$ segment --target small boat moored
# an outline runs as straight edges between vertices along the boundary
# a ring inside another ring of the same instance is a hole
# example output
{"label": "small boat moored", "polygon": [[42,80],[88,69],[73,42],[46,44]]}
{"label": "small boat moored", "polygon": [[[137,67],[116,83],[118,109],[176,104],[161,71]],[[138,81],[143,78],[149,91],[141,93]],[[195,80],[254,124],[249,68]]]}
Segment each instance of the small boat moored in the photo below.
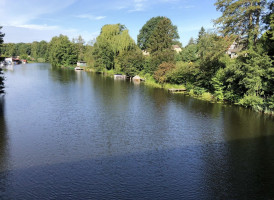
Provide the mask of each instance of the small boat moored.
{"label": "small boat moored", "polygon": [[76,69],[74,70],[82,70],[84,69],[78,66],[74,68]]}

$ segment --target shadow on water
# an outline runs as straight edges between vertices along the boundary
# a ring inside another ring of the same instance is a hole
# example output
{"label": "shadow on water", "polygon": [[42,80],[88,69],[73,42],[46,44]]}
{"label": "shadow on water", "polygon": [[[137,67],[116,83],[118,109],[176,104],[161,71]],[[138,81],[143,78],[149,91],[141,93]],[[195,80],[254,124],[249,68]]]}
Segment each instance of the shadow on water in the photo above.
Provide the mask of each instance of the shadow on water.
{"label": "shadow on water", "polygon": [[226,143],[213,143],[156,151],[117,156],[100,158],[75,162],[43,166],[13,171],[10,181],[14,184],[9,186],[8,194],[15,199],[273,199],[274,197],[274,136],[268,136],[255,139],[237,140]]}
{"label": "shadow on water", "polygon": [[[26,96],[21,95],[20,102],[16,101],[19,91],[10,89],[9,101],[6,101],[6,122],[2,116],[0,122],[2,133],[9,131],[8,143],[6,134],[2,134],[0,143],[1,159],[0,164],[3,171],[1,173],[0,198],[21,199],[273,199],[274,177],[274,126],[272,120],[240,108],[208,103],[182,95],[173,95],[161,90],[133,84],[123,81],[118,81],[92,73],[78,73],[73,70],[50,69],[42,72],[33,70],[27,71],[31,80],[35,74],[42,76],[36,78],[45,80],[38,84],[36,79],[25,87],[25,91],[33,91]],[[40,102],[39,106],[30,108],[21,102]],[[46,83],[47,92],[40,96],[33,89],[41,90]],[[7,162],[14,164],[13,168],[4,167]],[[28,108],[17,111],[16,116],[12,113],[19,107]],[[18,80],[18,76],[10,76],[11,80]]]}
{"label": "shadow on water", "polygon": [[63,68],[57,67],[53,67],[53,66],[50,68],[46,68],[49,70],[50,76],[54,82],[59,82],[65,84],[72,82],[72,83],[77,81],[77,71],[70,69]]}
{"label": "shadow on water", "polygon": [[[0,197],[5,193],[7,188],[8,188],[8,180],[9,172],[5,170],[7,169],[8,158],[7,140],[6,130],[5,115],[4,116],[5,108],[5,100],[4,96],[0,96]],[[5,196],[6,195],[2,196],[5,197]]]}

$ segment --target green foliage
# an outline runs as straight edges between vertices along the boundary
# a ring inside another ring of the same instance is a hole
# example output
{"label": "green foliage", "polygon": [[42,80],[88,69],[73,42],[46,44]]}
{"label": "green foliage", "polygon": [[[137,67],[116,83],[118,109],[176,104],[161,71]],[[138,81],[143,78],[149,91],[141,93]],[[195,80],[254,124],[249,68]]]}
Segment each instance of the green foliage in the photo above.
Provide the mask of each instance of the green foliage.
{"label": "green foliage", "polygon": [[94,45],[93,54],[95,61],[94,66],[97,72],[98,71],[102,71],[103,69],[107,69],[109,70],[114,68],[114,53],[111,48],[107,43],[101,42],[99,48],[97,43]]}
{"label": "green foliage", "polygon": [[274,95],[272,95],[272,96],[268,98],[266,102],[267,102],[267,107],[273,110],[274,110]]}
{"label": "green foliage", "polygon": [[182,61],[187,62],[194,62],[198,60],[198,45],[196,44],[192,44],[190,45],[189,45],[184,48],[183,49],[180,53]]}
{"label": "green foliage", "polygon": [[180,61],[182,62],[177,62],[176,65],[175,69],[174,69],[168,73],[167,78],[169,82],[175,84],[179,84],[194,83],[199,69],[198,70],[198,66],[194,63],[187,63]]}
{"label": "green foliage", "polygon": [[170,49],[166,49],[166,50],[154,52],[151,56],[149,64],[149,68],[147,69],[148,73],[152,74],[157,70],[158,66],[164,62],[173,63],[175,62],[175,53],[174,51]]}
{"label": "green foliage", "polygon": [[223,70],[222,68],[218,70],[213,78],[212,77],[211,83],[214,89],[214,94],[215,98],[219,101],[223,101],[224,99],[224,84],[223,84],[225,80],[225,75],[224,68]]}
{"label": "green foliage", "polygon": [[199,62],[200,72],[198,76],[197,77],[197,82],[199,86],[207,88],[211,90],[213,89],[210,83],[210,82],[212,78],[218,70],[218,69],[223,68],[225,67],[223,63],[219,61],[224,55],[227,50],[227,49],[232,43],[234,39],[234,37],[233,36],[229,37],[223,37],[219,36],[215,33],[205,33],[200,39],[198,44],[198,48]]}
{"label": "green foliage", "polygon": [[155,79],[158,83],[163,84],[165,83],[167,79],[167,75],[169,71],[175,68],[175,65],[172,63],[163,62],[163,63],[159,65],[158,69],[155,71],[154,76]]}
{"label": "green foliage", "polygon": [[21,56],[20,54],[20,59],[28,59],[28,55],[26,54],[22,54]]}
{"label": "green foliage", "polygon": [[177,26],[172,25],[172,23],[170,19],[164,17],[164,18],[160,20],[149,38],[147,46],[148,47],[148,51],[152,54],[159,51],[163,51],[167,49],[171,49],[172,43],[174,41],[178,39],[179,37],[178,38],[177,28],[173,28]]}
{"label": "green foliage", "polygon": [[86,45],[85,49],[84,56],[83,60],[86,61],[88,66],[93,67],[94,67],[95,59],[94,61],[93,50],[93,46],[92,46],[88,44],[89,45]]}
{"label": "green foliage", "polygon": [[[2,69],[0,69],[0,93],[1,93],[5,92],[3,91],[4,85],[4,77],[2,71]],[[5,34],[1,32],[2,26],[0,26],[0,56],[2,52],[1,51],[1,46],[4,41],[3,39],[5,35]]]}
{"label": "green foliage", "polygon": [[[250,95],[259,96],[264,95],[265,92],[269,93],[270,92],[271,94],[271,91],[266,91],[267,87],[269,86],[265,85],[264,80],[271,79],[271,77],[268,77],[267,73],[265,73],[273,67],[272,62],[268,55],[260,54],[252,50],[248,50],[250,51],[243,52],[243,54],[239,56],[238,61],[238,65],[242,73],[242,77],[240,83],[239,81],[239,85],[242,85],[246,94]],[[273,90],[272,92],[273,95]]]}
{"label": "green foliage", "polygon": [[263,98],[262,98],[258,96],[252,95],[245,95],[241,100],[240,98],[239,105],[241,105],[246,107],[250,107],[257,111],[262,111],[263,109],[263,105],[264,103]]}
{"label": "green foliage", "polygon": [[46,56],[48,49],[48,43],[45,41],[38,42],[37,41],[33,42],[30,46],[30,48],[31,48],[29,53],[27,54],[30,55],[34,58],[36,59],[39,58],[46,58]]}
{"label": "green foliage", "polygon": [[37,62],[41,63],[45,62],[45,58],[37,58]]}
{"label": "green foliage", "polygon": [[205,93],[202,93],[201,98],[203,100],[208,101],[212,101],[213,97],[211,93],[207,92],[203,92]]}
{"label": "green foliage", "polygon": [[115,69],[115,65],[117,65],[117,69],[115,70],[119,71],[121,67],[119,65],[119,60],[121,64],[122,62],[122,58],[118,59],[118,57],[124,54],[127,55],[128,50],[129,51],[134,51],[138,48],[137,47],[133,39],[129,36],[128,31],[123,25],[119,24],[116,24],[112,25],[106,25],[102,27],[101,33],[97,38],[96,42],[93,49],[93,55],[95,60],[94,67],[95,67],[97,71],[102,71],[104,69]]}
{"label": "green foliage", "polygon": [[[150,42],[150,38],[153,33],[158,25],[159,22],[164,19],[168,19],[167,18],[158,16],[159,17],[154,17],[147,21],[145,25],[144,25],[140,31],[138,36],[137,37],[137,45],[143,50],[147,50],[149,47]],[[177,31],[177,27],[173,25],[172,24],[171,31],[172,35],[173,33],[172,39],[173,37],[174,41],[179,38],[178,32]]]}
{"label": "green foliage", "polygon": [[191,37],[187,45],[187,46],[195,44],[195,39],[194,41],[193,37]]}
{"label": "green foliage", "polygon": [[126,74],[127,75],[132,77],[136,75],[139,72],[144,69],[143,65],[144,61],[143,56],[141,50],[137,50],[133,51],[134,50],[130,51],[124,52],[118,56],[118,61],[120,66],[120,70]]}
{"label": "green foliage", "polygon": [[72,42],[77,53],[77,60],[79,61],[83,61],[85,56],[85,45],[84,47],[85,42],[81,35],[79,35],[78,38],[72,40]]}
{"label": "green foliage", "polygon": [[49,59],[50,63],[54,66],[70,66],[76,64],[77,60],[77,53],[73,47],[73,45],[70,41],[67,36],[61,35],[58,37],[53,37],[49,44]]}
{"label": "green foliage", "polygon": [[206,33],[206,32],[204,28],[205,27],[201,27],[201,28],[198,34],[198,42],[197,40],[198,44],[200,40]]}
{"label": "green foliage", "polygon": [[243,39],[246,43],[246,47],[253,48],[256,44],[258,37],[260,33],[260,20],[262,16],[263,11],[266,4],[266,0],[218,0],[215,4],[217,10],[222,12],[222,16],[215,20],[215,24],[220,25],[220,29],[224,35],[229,35],[234,34],[239,36],[238,40],[239,39]]}
{"label": "green foliage", "polygon": [[[0,41],[0,45],[4,42],[3,37],[4,39],[5,34],[0,31]],[[2,26],[0,26],[0,30],[2,29]],[[0,51],[0,53],[1,53],[1,52]]]}

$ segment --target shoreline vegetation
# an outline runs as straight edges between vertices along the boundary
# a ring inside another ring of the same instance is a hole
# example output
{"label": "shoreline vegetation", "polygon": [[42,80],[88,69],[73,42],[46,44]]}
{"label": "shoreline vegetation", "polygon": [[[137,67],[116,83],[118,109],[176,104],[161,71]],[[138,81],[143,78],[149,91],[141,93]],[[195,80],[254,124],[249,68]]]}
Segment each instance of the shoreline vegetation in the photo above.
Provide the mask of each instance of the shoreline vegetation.
{"label": "shoreline vegetation", "polygon": [[137,37],[137,43],[130,37],[129,31],[124,24],[108,24],[103,26],[99,36],[93,41],[86,43],[81,36],[71,40],[65,35],[54,36],[49,43],[45,41],[29,43],[12,43],[2,44],[0,49],[1,57],[20,56],[20,59],[26,59],[32,62],[48,62],[57,67],[76,67],[77,61],[85,61],[87,65],[86,71],[90,71],[108,74],[108,75],[123,74],[129,77],[139,76],[145,80],[145,84],[153,87],[166,89],[175,88],[186,89],[184,93],[196,98],[212,102],[227,102],[249,108],[261,113],[274,115],[274,2],[258,1],[249,0],[245,1],[239,0],[216,0],[215,5],[217,10],[223,14],[214,21],[217,29],[208,31],[201,27],[197,38],[191,38],[184,48],[179,41],[177,26],[173,24],[169,18],[161,16],[151,18],[141,28]]}

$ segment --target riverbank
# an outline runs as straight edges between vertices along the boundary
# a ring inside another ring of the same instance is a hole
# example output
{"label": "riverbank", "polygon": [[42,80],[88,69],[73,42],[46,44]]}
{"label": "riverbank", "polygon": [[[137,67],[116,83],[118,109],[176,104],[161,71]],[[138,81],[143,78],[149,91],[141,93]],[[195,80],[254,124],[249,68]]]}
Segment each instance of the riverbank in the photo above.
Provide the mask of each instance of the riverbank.
{"label": "riverbank", "polygon": [[[240,106],[255,111],[255,112],[274,116],[274,111],[264,106],[258,107],[260,106],[255,106],[249,105],[245,106],[240,104],[240,102],[229,102],[224,99],[222,100],[216,98],[213,94],[206,90],[206,89],[189,84],[184,85],[172,84],[168,83],[160,84],[156,82],[152,75],[141,72],[141,73],[138,74],[141,78],[145,80],[144,83],[147,86],[157,88],[161,88],[165,90],[174,89],[178,89],[182,90],[178,92],[174,92],[174,94],[182,94],[190,96],[193,98],[214,103],[222,103],[220,104],[228,103],[232,104],[236,106]],[[98,73],[102,73],[107,76],[115,76],[113,75],[118,73],[113,70],[105,70]],[[89,67],[88,66],[85,70],[85,71],[90,72],[96,72],[93,68]]]}

